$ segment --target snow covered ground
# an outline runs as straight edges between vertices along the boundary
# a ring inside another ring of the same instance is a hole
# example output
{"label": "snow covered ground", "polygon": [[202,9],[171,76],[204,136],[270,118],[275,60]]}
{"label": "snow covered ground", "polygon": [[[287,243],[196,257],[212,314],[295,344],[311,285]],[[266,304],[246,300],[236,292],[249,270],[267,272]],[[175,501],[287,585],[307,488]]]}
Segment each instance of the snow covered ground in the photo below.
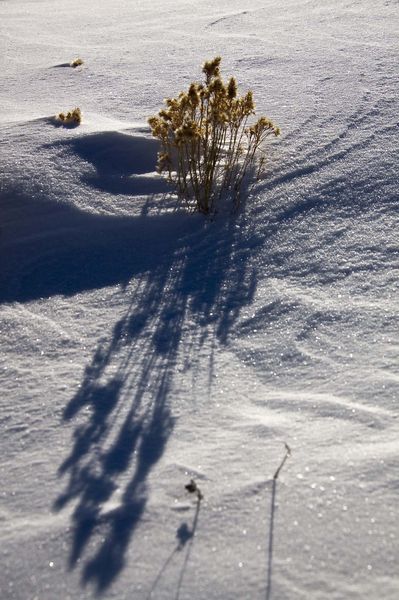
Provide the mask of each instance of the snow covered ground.
{"label": "snow covered ground", "polygon": [[[399,596],[399,410],[398,275],[399,271],[398,2],[394,0],[211,0],[95,1],[3,0],[0,4],[0,349],[1,414],[0,597],[5,600],[104,599],[289,600],[396,600]],[[157,149],[145,121],[161,107],[164,96],[174,95],[200,76],[203,60],[223,56],[223,74],[236,76],[242,90],[253,89],[259,114],[265,113],[281,127],[283,136],[269,147],[268,176],[252,192],[239,215],[210,221],[178,210],[154,171]],[[83,111],[83,123],[74,129],[56,126],[53,115],[77,106]],[[200,504],[184,488],[193,477],[205,497]],[[285,453],[285,441],[293,451],[275,482],[272,478]],[[85,64],[73,70],[67,64],[78,56]]]}

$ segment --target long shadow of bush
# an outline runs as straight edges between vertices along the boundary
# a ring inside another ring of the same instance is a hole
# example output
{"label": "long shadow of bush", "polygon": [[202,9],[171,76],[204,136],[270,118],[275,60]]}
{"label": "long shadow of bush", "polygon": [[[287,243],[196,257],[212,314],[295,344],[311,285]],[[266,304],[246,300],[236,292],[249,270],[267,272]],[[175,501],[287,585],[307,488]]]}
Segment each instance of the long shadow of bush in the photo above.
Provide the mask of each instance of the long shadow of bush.
{"label": "long shadow of bush", "polygon": [[[243,306],[252,301],[256,286],[256,274],[249,264],[251,249],[246,242],[252,237],[244,225],[244,216],[207,224],[197,220],[196,230],[188,232],[151,271],[140,275],[127,312],[114,326],[109,342],[98,345],[91,362],[86,368],[79,390],[64,409],[64,420],[76,418],[79,412],[89,407],[89,416],[81,416],[75,430],[72,450],[59,469],[60,476],[68,477],[66,487],[56,500],[54,509],[59,510],[72,501],[76,502],[72,517],[72,538],[69,564],[72,569],[82,558],[82,583],[93,583],[98,593],[102,593],[116,578],[125,564],[127,548],[145,510],[148,497],[148,476],[164,453],[173,428],[172,398],[177,366],[184,356],[195,370],[202,345],[207,344],[209,363],[205,368],[212,373],[212,350],[219,343],[227,343],[229,332]],[[111,500],[118,487],[116,506],[104,510],[104,504]]]}

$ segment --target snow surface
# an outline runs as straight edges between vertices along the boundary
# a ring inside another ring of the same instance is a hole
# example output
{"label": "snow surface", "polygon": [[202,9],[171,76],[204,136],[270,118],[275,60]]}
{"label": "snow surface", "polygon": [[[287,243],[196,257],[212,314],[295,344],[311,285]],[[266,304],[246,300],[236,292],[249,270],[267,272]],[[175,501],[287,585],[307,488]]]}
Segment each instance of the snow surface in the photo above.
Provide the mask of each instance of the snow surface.
{"label": "snow surface", "polygon": [[[0,4],[1,75],[0,98],[0,212],[1,412],[0,598],[9,600],[89,599],[99,595],[109,599],[392,600],[399,598],[398,235],[398,2],[385,0],[261,0],[95,1],[3,0]],[[251,192],[241,213],[231,218],[221,214],[211,221],[179,211],[154,170],[157,147],[146,126],[146,118],[161,108],[163,97],[175,94],[199,77],[201,62],[221,53],[225,76],[236,74],[242,90],[253,89],[258,108],[282,127],[282,137],[269,147],[268,177]],[[82,109],[83,123],[77,128],[57,127],[53,115],[77,106]],[[205,496],[199,505],[184,487],[193,477]],[[277,480],[271,479],[285,454],[284,441],[293,449]],[[75,70],[65,65],[78,56],[85,62]]]}

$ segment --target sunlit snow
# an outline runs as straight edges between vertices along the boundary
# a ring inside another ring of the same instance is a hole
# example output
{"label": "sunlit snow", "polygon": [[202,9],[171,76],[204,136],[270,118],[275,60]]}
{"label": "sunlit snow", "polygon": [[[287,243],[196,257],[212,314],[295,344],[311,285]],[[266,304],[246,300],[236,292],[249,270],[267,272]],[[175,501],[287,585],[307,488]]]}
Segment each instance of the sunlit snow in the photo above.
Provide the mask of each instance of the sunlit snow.
{"label": "sunlit snow", "polygon": [[[0,597],[5,600],[76,600],[97,597],[121,600],[397,600],[399,593],[398,273],[399,269],[398,2],[386,0],[260,0],[94,1],[4,0],[0,3],[0,268],[1,386]],[[151,137],[145,120],[160,109],[164,100],[201,78],[201,63],[220,54],[224,76],[236,75],[241,91],[253,90],[258,113],[267,115],[282,129],[282,136],[269,145],[266,177],[251,189],[239,213],[207,219],[181,210],[156,170],[157,142]],[[77,107],[82,111],[82,125],[62,128],[54,116]],[[272,479],[285,454],[285,442],[292,450],[277,478]],[[204,499],[184,488],[193,478]],[[84,63],[75,69],[68,65],[79,56]]]}

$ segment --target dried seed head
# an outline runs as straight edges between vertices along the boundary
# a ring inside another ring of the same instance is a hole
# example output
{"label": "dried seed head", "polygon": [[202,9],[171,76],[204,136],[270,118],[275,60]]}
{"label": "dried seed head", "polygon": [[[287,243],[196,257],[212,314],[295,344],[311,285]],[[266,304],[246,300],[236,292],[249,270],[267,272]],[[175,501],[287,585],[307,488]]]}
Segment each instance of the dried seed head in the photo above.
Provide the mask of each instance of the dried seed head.
{"label": "dried seed head", "polygon": [[179,95],[178,100],[179,109],[184,110],[190,102],[189,98],[187,93],[183,92],[182,91]]}
{"label": "dried seed head", "polygon": [[200,136],[200,132],[197,124],[193,121],[188,121],[190,122],[185,123],[182,127],[183,136],[189,139],[195,138]]}
{"label": "dried seed head", "polygon": [[159,152],[158,155],[157,169],[159,173],[161,173],[165,170],[169,170],[171,165],[171,159],[168,153],[164,152]]}
{"label": "dried seed head", "polygon": [[216,94],[214,95],[220,94],[224,94],[226,91],[225,87],[221,78],[219,77],[215,77],[209,85],[209,88],[208,88],[210,92]]}
{"label": "dried seed head", "polygon": [[249,128],[250,135],[255,136],[259,138],[264,134],[272,133],[277,137],[280,133],[280,129],[274,125],[272,121],[265,116],[259,118],[259,119],[254,125]]}
{"label": "dried seed head", "polygon": [[231,77],[228,84],[227,91],[228,98],[231,100],[237,97],[237,85],[236,81],[234,77]]}
{"label": "dried seed head", "polygon": [[205,100],[209,98],[209,89],[205,87],[203,87],[199,92],[200,98],[203,100]]}
{"label": "dried seed head", "polygon": [[72,115],[71,116],[72,120],[78,124],[80,124],[82,117],[80,108],[77,107],[72,111]]}
{"label": "dried seed head", "polygon": [[160,125],[161,123],[161,119],[158,117],[154,116],[149,118],[148,119],[148,123],[153,133],[155,132]]}
{"label": "dried seed head", "polygon": [[199,102],[199,95],[197,85],[194,83],[192,83],[188,91],[188,97],[191,105],[194,107],[198,106]]}
{"label": "dried seed head", "polygon": [[153,136],[158,138],[163,139],[167,136],[168,130],[168,125],[162,118],[155,116],[148,118],[148,123],[150,126]]}
{"label": "dried seed head", "polygon": [[195,83],[191,83],[188,91],[188,95],[189,97],[197,95],[198,91],[197,86]]}
{"label": "dried seed head", "polygon": [[253,98],[253,94],[251,90],[247,92],[247,93],[243,99],[243,106],[246,114],[250,115],[249,114],[253,113],[255,108],[255,104]]}
{"label": "dried seed head", "polygon": [[214,77],[218,77],[220,73],[220,69],[219,69],[221,61],[221,57],[217,56],[211,61],[206,61],[204,64],[202,70],[204,74],[205,72],[207,84]]}
{"label": "dried seed head", "polygon": [[218,111],[216,115],[216,119],[219,124],[224,124],[229,122],[229,116],[227,112],[223,111]]}

